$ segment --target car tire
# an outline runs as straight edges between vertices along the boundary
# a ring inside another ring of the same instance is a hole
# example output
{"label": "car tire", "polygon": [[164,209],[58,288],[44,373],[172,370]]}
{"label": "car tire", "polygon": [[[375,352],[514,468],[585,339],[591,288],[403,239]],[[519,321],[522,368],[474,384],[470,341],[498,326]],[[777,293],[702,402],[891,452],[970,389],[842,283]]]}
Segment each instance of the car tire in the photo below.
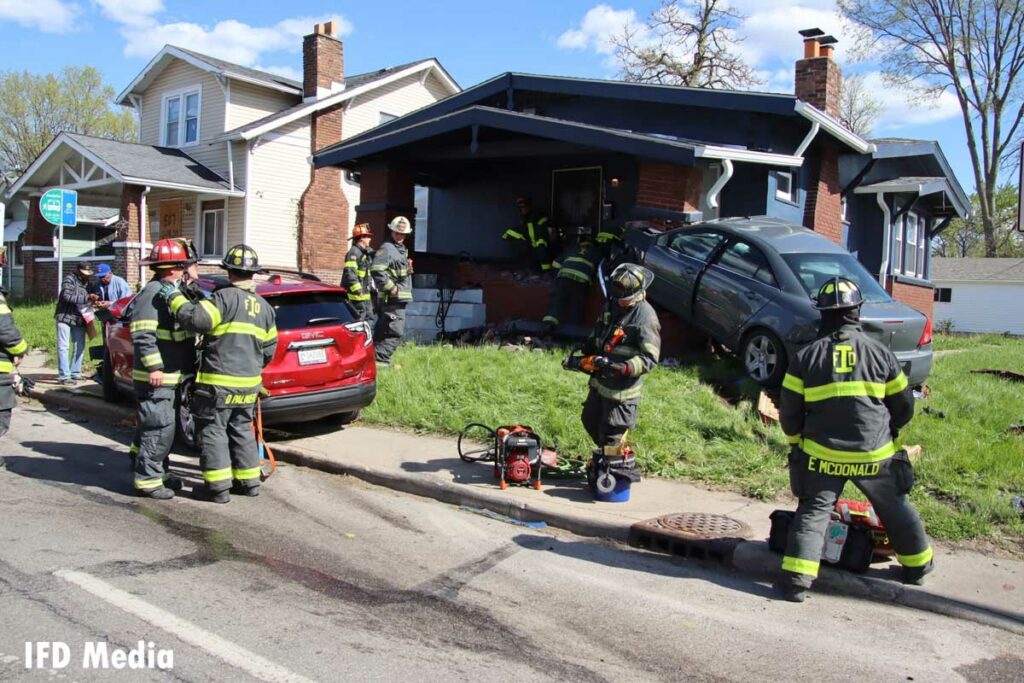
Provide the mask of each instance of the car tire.
{"label": "car tire", "polygon": [[198,450],[198,440],[195,422],[190,410],[190,399],[194,381],[193,377],[188,377],[179,386],[175,400],[175,436],[179,447],[192,451]]}
{"label": "car tire", "polygon": [[788,364],[787,352],[780,337],[772,331],[765,328],[757,328],[746,333],[740,346],[739,359],[748,377],[762,386],[771,387],[780,386]]}
{"label": "car tire", "polygon": [[101,378],[102,397],[105,401],[111,403],[118,403],[122,401],[123,397],[116,383],[113,367],[109,351],[105,346],[102,357]]}
{"label": "car tire", "polygon": [[342,426],[350,424],[358,419],[361,411],[358,409],[356,410],[339,413],[331,416],[331,420],[336,424]]}

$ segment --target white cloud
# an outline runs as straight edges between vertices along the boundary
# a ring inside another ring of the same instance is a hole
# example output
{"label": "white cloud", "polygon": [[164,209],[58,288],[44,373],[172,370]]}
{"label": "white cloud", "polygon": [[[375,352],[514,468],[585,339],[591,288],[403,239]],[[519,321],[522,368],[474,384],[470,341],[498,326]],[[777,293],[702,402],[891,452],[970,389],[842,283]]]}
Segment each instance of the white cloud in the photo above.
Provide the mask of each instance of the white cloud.
{"label": "white cloud", "polygon": [[303,74],[302,70],[291,66],[281,65],[283,66],[264,66],[256,64],[252,68],[301,82],[303,81]]}
{"label": "white cloud", "polygon": [[905,88],[888,84],[879,71],[863,73],[865,89],[872,93],[885,106],[874,127],[876,133],[882,133],[900,131],[916,126],[931,124],[961,116],[959,104],[955,96],[949,92],[943,92],[938,98],[931,100]]}
{"label": "white cloud", "polygon": [[74,20],[80,12],[78,5],[73,2],[66,2],[62,0],[0,0],[0,23],[10,21],[26,27],[35,28],[44,32],[53,33],[63,33],[74,29]]}
{"label": "white cloud", "polygon": [[94,0],[94,4],[98,6],[105,17],[119,24],[130,26],[144,26],[153,22],[153,16],[164,10],[163,0]]}
{"label": "white cloud", "polygon": [[798,34],[799,30],[816,27],[840,40],[836,47],[836,58],[842,63],[853,36],[847,36],[847,29],[835,10],[833,2],[815,4],[832,7],[810,6],[816,3],[781,1],[771,5],[760,5],[747,13],[747,18],[739,28],[744,39],[737,47],[738,52],[752,65],[761,65],[766,62],[786,61],[791,64],[803,56],[803,40]]}
{"label": "white cloud", "polygon": [[620,33],[627,26],[643,31],[643,25],[637,21],[635,9],[616,10],[608,5],[603,4],[591,8],[585,15],[579,27],[567,30],[558,37],[556,44],[560,49],[571,50],[584,50],[589,48],[600,54],[610,54],[615,50],[609,38]]}

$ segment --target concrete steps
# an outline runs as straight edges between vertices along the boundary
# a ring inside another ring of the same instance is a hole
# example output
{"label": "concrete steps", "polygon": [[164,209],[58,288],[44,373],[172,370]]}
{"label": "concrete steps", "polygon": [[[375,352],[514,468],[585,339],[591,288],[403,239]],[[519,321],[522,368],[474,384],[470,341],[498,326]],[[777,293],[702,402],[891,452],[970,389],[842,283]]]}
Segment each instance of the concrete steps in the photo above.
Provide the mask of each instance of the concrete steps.
{"label": "concrete steps", "polygon": [[[435,288],[413,288],[413,302],[408,305],[406,313],[406,338],[421,343],[433,343],[441,329],[437,325],[436,318],[441,301],[441,293]],[[486,310],[483,300],[483,289],[464,289],[455,291],[446,315],[445,328],[448,332],[483,326],[486,321]],[[452,293],[445,291],[446,299]]]}

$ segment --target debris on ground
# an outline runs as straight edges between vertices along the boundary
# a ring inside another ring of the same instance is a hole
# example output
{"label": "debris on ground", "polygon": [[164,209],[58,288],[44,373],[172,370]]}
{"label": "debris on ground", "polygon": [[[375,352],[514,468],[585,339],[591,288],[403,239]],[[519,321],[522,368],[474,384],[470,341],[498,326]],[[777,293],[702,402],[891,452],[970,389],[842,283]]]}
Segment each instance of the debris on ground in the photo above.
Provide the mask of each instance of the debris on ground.
{"label": "debris on ground", "polygon": [[1024,496],[1016,496],[1012,498],[1011,503],[1012,507],[1024,518]]}
{"label": "debris on ground", "polygon": [[762,423],[766,426],[770,426],[779,422],[779,412],[776,404],[772,397],[766,392],[762,390],[759,396],[757,406],[757,411]]}
{"label": "debris on ground", "polygon": [[935,409],[930,406],[926,406],[921,410],[925,414],[931,415],[939,419],[946,419],[948,414],[944,411]]}
{"label": "debris on ground", "polygon": [[1011,434],[1018,435],[1024,435],[1024,423],[1019,424],[1011,424],[1008,429]]}
{"label": "debris on ground", "polygon": [[909,445],[903,447],[911,463],[916,463],[920,459],[923,454],[923,449],[921,445]]}
{"label": "debris on ground", "polygon": [[1000,378],[1018,382],[1024,382],[1024,373],[1017,372],[1009,370],[995,369],[978,369],[970,371],[975,374],[988,374],[1000,377]]}

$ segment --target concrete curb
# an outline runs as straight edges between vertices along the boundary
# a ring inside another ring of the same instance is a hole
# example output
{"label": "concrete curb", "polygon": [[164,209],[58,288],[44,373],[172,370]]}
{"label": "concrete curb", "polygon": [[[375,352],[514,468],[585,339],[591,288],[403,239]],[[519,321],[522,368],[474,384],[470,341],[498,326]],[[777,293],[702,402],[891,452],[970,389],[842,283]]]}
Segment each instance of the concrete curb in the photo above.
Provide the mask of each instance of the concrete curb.
{"label": "concrete curb", "polygon": [[[530,503],[509,500],[497,490],[480,489],[427,477],[417,474],[331,460],[317,453],[283,443],[272,445],[274,454],[279,461],[335,474],[349,475],[373,484],[455,505],[472,505],[525,522],[543,521],[552,526],[583,536],[604,538],[625,544],[629,542],[632,523],[595,519],[590,516]],[[1024,636],[1024,616],[1000,611],[995,608],[941,596],[920,588],[838,570],[824,566],[814,589],[878,602],[894,604],[993,627]],[[779,573],[780,560],[763,541],[736,541],[727,552],[721,552],[721,564],[749,576],[770,580]],[[136,413],[126,405],[111,405],[95,398],[55,390],[47,392],[33,391],[29,394],[45,404],[69,408],[78,413],[109,421],[130,418]]]}

